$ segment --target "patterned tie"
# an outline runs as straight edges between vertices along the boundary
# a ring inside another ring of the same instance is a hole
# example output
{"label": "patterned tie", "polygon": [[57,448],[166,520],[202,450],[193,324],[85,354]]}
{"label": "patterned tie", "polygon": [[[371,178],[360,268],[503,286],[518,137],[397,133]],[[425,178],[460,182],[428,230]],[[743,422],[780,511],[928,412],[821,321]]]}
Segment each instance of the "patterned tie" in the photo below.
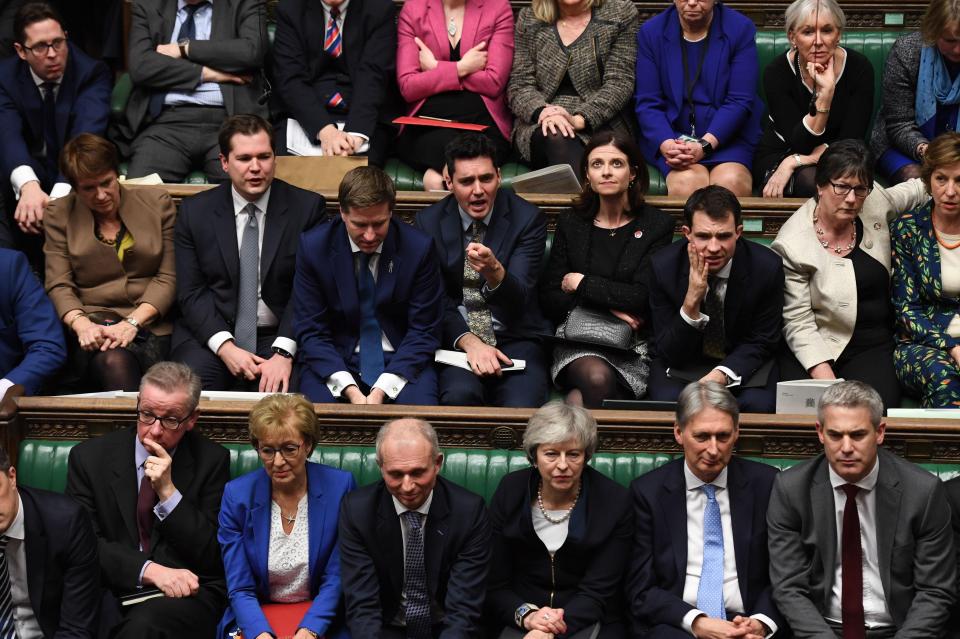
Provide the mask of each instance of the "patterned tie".
{"label": "patterned tie", "polygon": [[405,620],[408,639],[428,639],[432,636],[431,629],[429,598],[427,592],[422,520],[422,515],[415,511],[406,511],[401,515],[406,523],[408,531],[406,546],[404,578],[404,588],[406,595]]}
{"label": "patterned tie", "polygon": [[148,476],[145,473],[140,483],[137,501],[137,524],[140,547],[144,553],[150,553],[152,531],[154,520],[154,514],[153,510],[158,501],[156,493]]}
{"label": "patterned tie", "polygon": [[44,82],[41,86],[43,94],[43,131],[45,146],[45,167],[48,174],[47,179],[54,182],[59,174],[58,163],[60,147],[56,119],[56,100],[55,91],[57,84],[53,82]]}
{"label": "patterned tie", "polygon": [[[339,58],[342,54],[342,39],[337,20],[341,12],[337,6],[330,9],[330,17],[327,22],[324,40],[324,51],[334,58]],[[327,106],[332,109],[346,111],[346,104],[340,92],[336,92],[328,99]]]}
{"label": "patterned tie", "polygon": [[708,291],[704,301],[704,311],[710,319],[705,328],[703,338],[703,355],[717,359],[722,359],[726,356],[725,347],[724,314],[724,304],[719,292],[719,286],[722,281],[719,277],[711,275],[708,278]]}
{"label": "patterned tie", "polygon": [[[196,39],[196,26],[195,15],[201,8],[211,3],[205,1],[194,4],[187,4],[183,7],[187,14],[173,42],[178,43],[185,39],[192,40]],[[149,105],[149,113],[152,118],[156,118],[162,110],[167,91],[160,90],[152,93]]]}
{"label": "patterned tie", "polygon": [[370,270],[370,261],[373,254],[361,253],[359,255],[358,291],[360,306],[360,372],[361,378],[367,385],[372,386],[383,372],[384,368],[384,356],[382,344],[382,332],[376,314],[376,283]]}
{"label": "patterned tie", "polygon": [[863,601],[863,573],[860,523],[856,497],[861,488],[852,484],[843,484],[842,488],[846,494],[846,501],[843,514],[841,542],[842,578],[841,582],[842,634],[843,639],[866,639]]}
{"label": "patterned tie", "polygon": [[703,517],[703,560],[697,598],[697,608],[705,613],[710,617],[725,620],[726,616],[723,597],[724,563],[724,548],[722,526],[719,504],[716,499],[716,487],[711,484],[705,484],[701,487],[708,498]]}
{"label": "patterned tie", "polygon": [[9,538],[3,535],[0,539],[0,639],[17,639],[11,589],[6,551]]}
{"label": "patterned tie", "polygon": [[259,229],[256,215],[257,207],[250,202],[244,209],[249,219],[244,226],[239,255],[239,278],[237,312],[234,330],[235,343],[239,347],[251,353],[257,353],[257,317],[259,274]]}
{"label": "patterned tie", "polygon": [[[469,330],[487,344],[493,346],[497,343],[493,329],[491,313],[481,293],[483,281],[479,273],[471,267],[465,251],[463,271],[463,303],[467,311],[467,323]],[[472,243],[482,243],[485,235],[485,224],[481,221],[474,221],[472,228]]]}

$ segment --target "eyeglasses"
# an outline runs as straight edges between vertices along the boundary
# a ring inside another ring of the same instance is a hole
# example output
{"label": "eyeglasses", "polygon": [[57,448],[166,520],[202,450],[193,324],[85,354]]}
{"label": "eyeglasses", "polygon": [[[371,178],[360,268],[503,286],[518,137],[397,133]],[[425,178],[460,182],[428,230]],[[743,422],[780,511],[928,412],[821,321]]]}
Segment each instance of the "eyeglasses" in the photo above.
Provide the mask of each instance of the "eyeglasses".
{"label": "eyeglasses", "polygon": [[257,449],[260,456],[263,461],[268,462],[274,461],[276,454],[280,454],[283,459],[289,462],[296,458],[300,449],[303,444],[284,444],[278,447],[262,446]]}
{"label": "eyeglasses", "polygon": [[66,43],[66,38],[56,38],[49,42],[44,42],[38,43],[32,46],[19,45],[24,49],[39,57],[46,56],[51,48],[58,53],[62,50]]}
{"label": "eyeglasses", "polygon": [[182,419],[172,416],[168,416],[160,417],[148,411],[141,410],[138,399],[137,408],[137,420],[145,425],[152,425],[159,420],[162,427],[168,430],[175,431],[179,429],[183,423],[189,419],[190,415]]}
{"label": "eyeglasses", "polygon": [[850,185],[846,184],[837,183],[830,181],[832,187],[835,194],[842,197],[846,197],[852,190],[856,198],[862,199],[868,196],[872,189],[873,188],[861,185],[854,187]]}

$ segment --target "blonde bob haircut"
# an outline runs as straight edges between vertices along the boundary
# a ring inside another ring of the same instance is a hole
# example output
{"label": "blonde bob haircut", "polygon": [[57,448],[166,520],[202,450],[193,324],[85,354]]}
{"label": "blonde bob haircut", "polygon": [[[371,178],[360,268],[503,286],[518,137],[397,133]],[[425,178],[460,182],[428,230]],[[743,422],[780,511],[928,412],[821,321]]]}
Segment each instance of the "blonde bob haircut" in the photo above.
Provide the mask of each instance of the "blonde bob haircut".
{"label": "blonde bob haircut", "polygon": [[[535,18],[545,23],[552,24],[556,22],[559,18],[559,9],[557,5],[557,0],[531,0],[532,11]],[[595,7],[599,8],[602,4],[602,0],[586,0],[585,4],[585,8],[589,10]]]}
{"label": "blonde bob haircut", "polygon": [[528,421],[523,437],[522,446],[530,463],[535,463],[538,446],[542,445],[557,444],[573,439],[579,443],[584,452],[585,460],[589,461],[596,449],[598,440],[597,423],[590,411],[582,407],[569,405],[559,400],[554,400],[544,405],[532,414]]}
{"label": "blonde bob haircut", "polygon": [[931,187],[932,174],[940,168],[960,162],[960,132],[946,132],[936,137],[930,142],[924,155],[921,171],[921,178],[928,192],[932,194]]}
{"label": "blonde bob haircut", "polygon": [[312,453],[315,447],[317,435],[317,426],[316,415],[313,404],[302,395],[296,394],[274,394],[263,398],[255,404],[249,415],[249,432],[252,445],[257,448],[261,440],[288,430],[294,431],[300,435],[308,449],[308,456]]}
{"label": "blonde bob haircut", "polygon": [[925,44],[932,45],[938,40],[949,27],[955,28],[960,27],[960,0],[931,0],[921,20],[920,27],[920,34]]}

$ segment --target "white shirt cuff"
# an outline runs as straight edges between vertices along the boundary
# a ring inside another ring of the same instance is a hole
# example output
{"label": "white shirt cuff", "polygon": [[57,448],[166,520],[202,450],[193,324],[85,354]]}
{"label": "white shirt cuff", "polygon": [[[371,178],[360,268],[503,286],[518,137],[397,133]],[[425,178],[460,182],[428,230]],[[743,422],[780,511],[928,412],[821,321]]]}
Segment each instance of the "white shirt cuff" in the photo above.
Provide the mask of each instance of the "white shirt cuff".
{"label": "white shirt cuff", "polygon": [[272,345],[273,347],[282,349],[295,356],[297,349],[297,345],[294,340],[284,337],[276,337]]}
{"label": "white shirt cuff", "polygon": [[37,181],[39,184],[39,179],[33,169],[28,165],[20,165],[11,172],[10,178],[11,186],[14,192],[15,198],[19,200],[21,190],[24,185],[31,181]]}
{"label": "white shirt cuff", "polygon": [[356,153],[360,154],[368,152],[370,148],[369,137],[361,133],[353,132],[346,132],[350,135],[361,138],[364,142],[356,152]]}
{"label": "white shirt cuff", "polygon": [[470,331],[466,331],[458,336],[453,342],[454,349],[455,348],[464,351],[465,349],[458,345],[461,339],[465,336],[472,333]]}
{"label": "white shirt cuff", "polygon": [[689,317],[684,311],[681,306],[680,312],[681,318],[690,326],[698,330],[703,330],[709,321],[710,320],[709,316],[702,312],[700,318],[695,320]]}
{"label": "white shirt cuff", "polygon": [[49,195],[50,199],[55,199],[66,196],[71,192],[72,188],[69,183],[58,182],[54,184]]}
{"label": "white shirt cuff", "polygon": [[742,383],[742,377],[739,376],[726,366],[716,366],[714,370],[718,370],[726,375],[731,381],[727,385],[728,388],[738,386]]}
{"label": "white shirt cuff", "polygon": [[344,390],[348,387],[352,385],[356,386],[357,384],[354,377],[347,371],[339,371],[332,374],[327,380],[326,384],[332,396],[336,399],[340,398]]}
{"label": "white shirt cuff", "polygon": [[695,636],[693,631],[692,624],[696,618],[702,615],[707,615],[703,611],[693,608],[682,618],[682,628],[693,636]]}
{"label": "white shirt cuff", "polygon": [[225,342],[234,338],[232,334],[228,331],[221,331],[216,333],[208,340],[207,345],[210,350],[216,355],[221,347]]}
{"label": "white shirt cuff", "polygon": [[4,379],[0,379],[0,400],[7,392],[14,384],[14,382],[6,378],[2,378]]}
{"label": "white shirt cuff", "polygon": [[391,400],[395,400],[408,381],[397,375],[389,373],[382,373],[373,387],[381,389]]}
{"label": "white shirt cuff", "polygon": [[759,621],[766,626],[770,630],[769,634],[765,634],[765,639],[769,639],[769,638],[774,636],[778,630],[778,627],[776,623],[766,615],[758,613],[750,616],[750,618],[755,619]]}
{"label": "white shirt cuff", "polygon": [[140,574],[138,578],[138,586],[141,587],[143,586],[143,577],[145,572],[147,568],[152,562],[151,560],[147,560],[143,565],[141,569]]}
{"label": "white shirt cuff", "polygon": [[166,500],[155,505],[154,512],[160,521],[162,521],[172,513],[182,499],[182,495],[179,490],[175,489],[175,492]]}
{"label": "white shirt cuff", "polygon": [[803,125],[806,130],[812,135],[816,137],[822,136],[825,132],[826,127],[824,127],[824,130],[819,132],[813,131],[807,123],[807,115],[802,120]]}

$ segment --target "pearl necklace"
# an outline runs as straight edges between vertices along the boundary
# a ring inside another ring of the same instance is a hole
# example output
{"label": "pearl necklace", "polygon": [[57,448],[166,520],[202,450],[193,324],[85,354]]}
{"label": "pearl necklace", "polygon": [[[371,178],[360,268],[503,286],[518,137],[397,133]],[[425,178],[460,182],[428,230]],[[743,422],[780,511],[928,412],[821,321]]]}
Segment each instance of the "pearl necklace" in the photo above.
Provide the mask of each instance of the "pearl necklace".
{"label": "pearl necklace", "polygon": [[829,242],[825,239],[825,232],[823,228],[818,225],[819,218],[815,213],[813,220],[818,240],[823,248],[827,250],[832,250],[838,255],[846,251],[852,250],[856,244],[856,230],[855,221],[851,220],[851,228],[852,226],[850,243],[845,247],[841,247],[840,243],[838,242],[835,247],[830,247]]}
{"label": "pearl necklace", "polygon": [[552,524],[560,524],[566,521],[570,518],[579,498],[582,485],[582,483],[578,483],[577,492],[572,505],[567,510],[564,515],[557,519],[552,518],[544,507],[542,497],[542,478],[538,486],[537,498],[537,502],[540,510],[545,519]]}

